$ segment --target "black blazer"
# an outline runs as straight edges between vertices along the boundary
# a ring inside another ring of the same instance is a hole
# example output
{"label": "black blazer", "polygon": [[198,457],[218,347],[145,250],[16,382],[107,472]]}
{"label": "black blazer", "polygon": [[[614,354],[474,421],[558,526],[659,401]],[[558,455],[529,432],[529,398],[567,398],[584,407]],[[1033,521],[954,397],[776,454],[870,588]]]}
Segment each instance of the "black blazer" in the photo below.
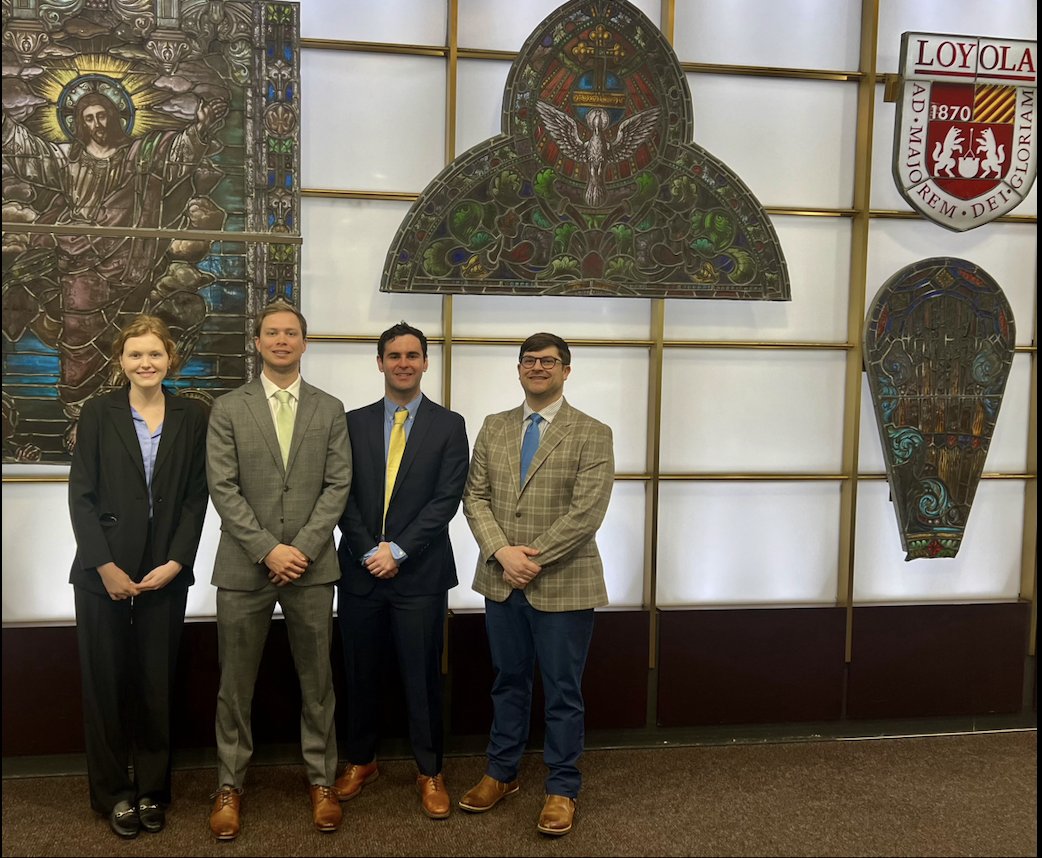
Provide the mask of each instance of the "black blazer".
{"label": "black blazer", "polygon": [[[149,531],[149,507],[143,460],[130,409],[128,387],[91,399],[84,405],[77,427],[77,436],[69,477],[69,506],[77,550],[70,574],[70,583],[100,595],[107,594],[96,568],[110,560],[138,581]],[[194,582],[193,568],[207,506],[208,498],[205,470],[206,409],[200,402],[166,393],[164,425],[153,474],[152,547],[157,563],[175,560],[184,566],[169,587],[187,587]]]}
{"label": "black blazer", "polygon": [[386,581],[377,580],[360,563],[360,558],[381,541],[385,480],[384,399],[346,414],[354,466],[351,488],[345,511],[339,523],[342,536],[338,550],[341,572],[341,586],[354,595],[365,596],[377,585],[390,586],[403,595],[430,595],[450,590],[458,581],[448,528],[459,507],[469,468],[469,449],[463,417],[435,403],[423,396],[413,421],[387,513],[386,539],[398,545],[408,554],[395,577]]}

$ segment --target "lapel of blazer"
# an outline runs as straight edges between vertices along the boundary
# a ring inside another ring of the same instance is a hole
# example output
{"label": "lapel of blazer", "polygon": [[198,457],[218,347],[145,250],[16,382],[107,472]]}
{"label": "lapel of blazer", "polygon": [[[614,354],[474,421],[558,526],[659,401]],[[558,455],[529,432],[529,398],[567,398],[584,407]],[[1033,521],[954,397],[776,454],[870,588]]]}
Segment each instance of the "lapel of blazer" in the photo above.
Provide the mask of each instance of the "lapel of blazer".
{"label": "lapel of blazer", "polygon": [[[363,434],[355,440],[360,450],[364,450],[372,467],[373,479],[367,481],[365,502],[368,509],[378,510],[381,516],[383,509],[383,477],[386,463],[383,432],[384,404],[382,398],[368,407],[363,416]],[[352,490],[362,487],[362,481],[353,479]]]}
{"label": "lapel of blazer", "polygon": [[[529,467],[522,489],[527,487],[553,449],[563,441],[571,431],[574,420],[574,415],[570,406],[565,401],[556,415],[543,432],[538,448]],[[518,452],[518,462],[517,473],[520,474],[520,455]]]}
{"label": "lapel of blazer", "polygon": [[186,410],[185,403],[164,390],[165,412],[162,434],[154,468],[153,477],[153,482],[167,461],[169,461],[178,435],[184,426]]}
{"label": "lapel of blazer", "polygon": [[145,483],[145,475],[144,464],[139,441],[137,435],[129,401],[129,386],[113,393],[109,400],[110,416],[119,438],[126,448],[131,460],[135,463],[137,471],[143,483]]}
{"label": "lapel of blazer", "polygon": [[520,449],[523,425],[523,405],[505,413],[506,424],[503,431],[503,435],[508,465],[516,495],[520,495],[522,488],[520,480]]}
{"label": "lapel of blazer", "polygon": [[[317,410],[319,398],[316,393],[316,389],[309,385],[302,378],[300,388],[300,396],[294,421],[293,435],[288,459],[287,472],[291,469],[301,446],[304,435]],[[281,462],[281,452],[278,458]]]}
{"label": "lapel of blazer", "polygon": [[[245,403],[280,470],[285,474],[281,453],[271,412],[271,408],[265,395],[263,384],[259,376],[242,388]],[[295,426],[294,435],[297,435]]]}

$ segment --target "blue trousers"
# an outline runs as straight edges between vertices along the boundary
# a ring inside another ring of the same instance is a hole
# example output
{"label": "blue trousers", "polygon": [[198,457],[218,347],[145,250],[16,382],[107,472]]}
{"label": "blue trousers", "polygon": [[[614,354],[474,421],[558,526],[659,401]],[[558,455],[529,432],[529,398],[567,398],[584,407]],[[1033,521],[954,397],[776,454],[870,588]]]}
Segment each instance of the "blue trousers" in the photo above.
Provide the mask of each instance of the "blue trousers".
{"label": "blue trousers", "polygon": [[514,590],[502,604],[486,599],[486,626],[494,672],[492,691],[493,720],[487,752],[487,774],[500,782],[515,781],[528,739],[535,663],[538,659],[545,695],[545,728],[544,761],[548,769],[545,788],[547,794],[577,797],[581,784],[581,774],[577,766],[584,748],[584,703],[581,691],[581,683],[593,630],[594,613],[592,609],[561,612],[547,612],[534,609],[521,590]]}

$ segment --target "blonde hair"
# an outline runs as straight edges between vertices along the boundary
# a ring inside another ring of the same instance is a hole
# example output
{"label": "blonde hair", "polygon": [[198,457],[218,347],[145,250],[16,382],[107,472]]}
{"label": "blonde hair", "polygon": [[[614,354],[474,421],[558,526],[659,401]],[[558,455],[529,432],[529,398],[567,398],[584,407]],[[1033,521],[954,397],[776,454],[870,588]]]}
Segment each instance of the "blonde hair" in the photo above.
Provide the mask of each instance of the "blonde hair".
{"label": "blonde hair", "polygon": [[259,338],[265,319],[269,316],[281,312],[288,312],[295,315],[301,328],[302,338],[307,339],[307,321],[301,312],[291,303],[281,297],[275,299],[263,307],[256,316],[254,327],[254,339]]}
{"label": "blonde hair", "polygon": [[118,366],[126,343],[129,339],[153,334],[162,341],[169,360],[169,373],[173,374],[180,368],[182,360],[172,336],[166,323],[157,316],[143,314],[136,317],[120,331],[119,335],[113,344],[112,357],[113,362]]}

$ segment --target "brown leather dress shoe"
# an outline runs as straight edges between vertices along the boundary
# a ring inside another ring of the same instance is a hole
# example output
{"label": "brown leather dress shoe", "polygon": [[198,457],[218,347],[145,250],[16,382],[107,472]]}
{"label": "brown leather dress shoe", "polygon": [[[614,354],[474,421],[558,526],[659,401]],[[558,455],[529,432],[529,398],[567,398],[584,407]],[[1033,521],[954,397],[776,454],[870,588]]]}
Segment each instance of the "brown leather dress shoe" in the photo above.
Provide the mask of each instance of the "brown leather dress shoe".
{"label": "brown leather dress shoe", "polygon": [[558,795],[547,795],[537,826],[538,830],[545,834],[558,836],[566,834],[571,830],[576,803],[574,799]]}
{"label": "brown leather dress shoe", "polygon": [[313,811],[313,821],[316,829],[322,832],[335,832],[342,822],[342,812],[335,788],[328,786],[313,784],[309,788]]}
{"label": "brown leather dress shoe", "polygon": [[517,780],[507,783],[498,781],[486,774],[482,776],[478,784],[465,793],[458,803],[460,808],[466,811],[477,813],[488,811],[503,798],[513,795],[519,791],[519,784]]}
{"label": "brown leather dress shoe", "polygon": [[425,775],[421,773],[417,775],[416,782],[421,798],[422,808],[426,815],[433,819],[444,819],[450,815],[450,798],[446,788],[443,775],[440,773],[434,776]]}
{"label": "brown leather dress shoe", "polygon": [[240,831],[240,803],[241,789],[237,789],[229,785],[224,785],[215,792],[211,797],[214,801],[210,816],[210,828],[213,835],[219,840],[231,840],[236,838]]}
{"label": "brown leather dress shoe", "polygon": [[374,761],[366,765],[349,764],[343,773],[335,780],[334,787],[339,801],[346,801],[357,796],[364,785],[368,784],[377,779],[379,775],[377,763]]}

